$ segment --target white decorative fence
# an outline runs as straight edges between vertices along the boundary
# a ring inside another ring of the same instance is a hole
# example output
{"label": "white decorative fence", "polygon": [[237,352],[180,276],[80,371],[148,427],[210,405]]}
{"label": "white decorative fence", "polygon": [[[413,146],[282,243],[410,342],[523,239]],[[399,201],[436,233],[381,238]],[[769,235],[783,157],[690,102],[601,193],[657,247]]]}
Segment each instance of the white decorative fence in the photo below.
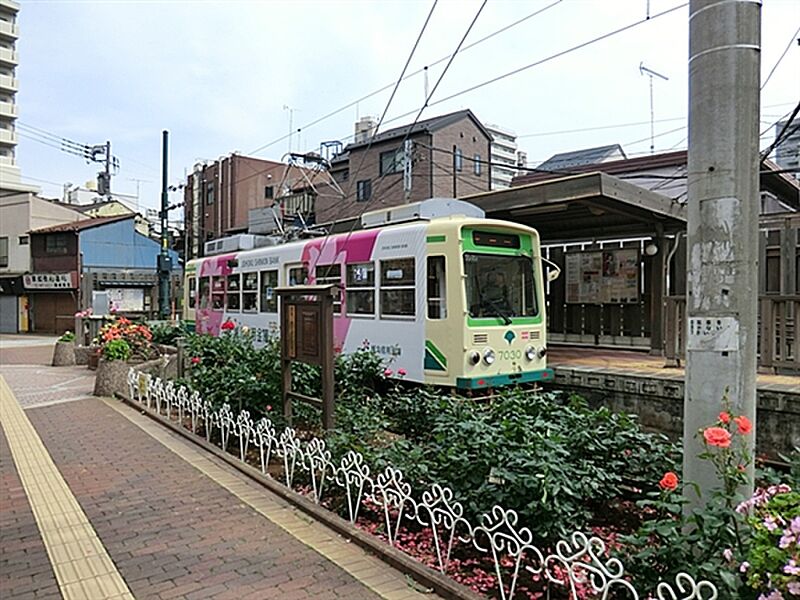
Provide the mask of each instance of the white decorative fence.
{"label": "white decorative fence", "polygon": [[344,516],[354,525],[361,509],[368,505],[382,514],[387,542],[397,549],[397,537],[404,522],[431,530],[437,568],[446,575],[456,543],[470,545],[493,563],[500,600],[511,600],[515,595],[522,570],[551,586],[558,587],[572,599],[579,600],[579,588],[605,600],[620,595],[633,600],[652,598],[659,600],[716,600],[718,592],[714,584],[705,580],[697,581],[686,573],[679,574],[674,583],[660,583],[655,591],[642,595],[627,581],[622,562],[607,556],[605,543],[597,537],[580,532],[573,533],[568,540],[560,540],[548,554],[537,546],[530,529],[519,525],[515,510],[495,506],[474,524],[465,519],[463,507],[449,488],[436,484],[416,495],[401,471],[390,466],[373,474],[360,453],[351,450],[335,464],[323,438],[301,441],[292,427],[277,432],[271,421],[264,417],[255,423],[246,409],[235,416],[227,403],[215,410],[196,392],[131,368],[128,374],[129,398],[169,420],[176,420],[196,434],[201,423],[208,442],[216,431],[223,451],[231,451],[245,462],[250,449],[256,449],[261,472],[268,476],[271,463],[280,467],[284,484],[291,490],[298,468],[310,479],[312,501],[319,504],[333,486],[339,488],[344,498]]}

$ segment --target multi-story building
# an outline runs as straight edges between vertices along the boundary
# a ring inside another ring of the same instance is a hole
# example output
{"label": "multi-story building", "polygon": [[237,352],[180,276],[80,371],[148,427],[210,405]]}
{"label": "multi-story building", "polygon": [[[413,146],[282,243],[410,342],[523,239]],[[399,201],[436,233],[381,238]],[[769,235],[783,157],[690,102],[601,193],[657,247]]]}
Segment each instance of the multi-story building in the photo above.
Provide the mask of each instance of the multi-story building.
{"label": "multi-story building", "polygon": [[486,128],[492,136],[491,151],[491,189],[504,189],[510,187],[512,179],[517,175],[520,158],[516,138],[516,133],[507,128],[492,124],[487,124]]}
{"label": "multi-story building", "polygon": [[30,304],[27,290],[24,285],[24,275],[31,270],[31,249],[29,232],[35,229],[77,221],[89,218],[79,212],[58,202],[41,198],[32,192],[14,191],[1,191],[0,196],[0,333],[15,333],[28,330]]}
{"label": "multi-story building", "polygon": [[[330,172],[338,188],[318,195],[316,199],[316,222],[325,224],[354,218],[366,211],[418,201],[433,197],[456,197],[490,190],[490,171],[486,164],[490,152],[491,134],[470,110],[463,110],[384,131],[373,136],[363,135],[349,145],[331,161]],[[361,121],[356,125],[356,135],[371,131],[368,123]]]}
{"label": "multi-story building", "polygon": [[18,37],[17,15],[19,11],[19,3],[13,0],[0,0],[0,189],[13,189],[20,186],[20,171],[16,165],[15,154],[17,143],[17,137],[15,125],[18,114],[16,100],[18,85],[16,74],[18,59],[16,44]]}
{"label": "multi-story building", "polygon": [[[781,169],[798,169],[800,166],[800,128],[797,128],[780,143],[776,147],[775,161]],[[780,134],[788,124],[789,127],[798,127],[798,122],[791,125],[785,120],[777,123],[775,127],[776,136]],[[794,172],[794,177],[800,179],[800,172]]]}
{"label": "multi-story building", "polygon": [[[248,231],[250,210],[270,207],[280,198],[295,192],[306,180],[307,171],[301,167],[274,161],[239,155],[235,153],[212,162],[196,164],[188,177],[184,190],[184,227],[186,243],[185,258],[189,259],[203,255],[205,241]],[[305,216],[313,219],[313,215]]]}

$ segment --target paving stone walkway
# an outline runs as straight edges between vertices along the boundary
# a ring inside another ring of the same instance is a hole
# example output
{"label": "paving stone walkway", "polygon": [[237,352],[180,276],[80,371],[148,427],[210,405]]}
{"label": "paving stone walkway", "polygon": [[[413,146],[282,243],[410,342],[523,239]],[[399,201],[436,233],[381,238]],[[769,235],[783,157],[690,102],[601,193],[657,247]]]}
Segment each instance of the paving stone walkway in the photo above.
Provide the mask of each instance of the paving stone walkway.
{"label": "paving stone walkway", "polygon": [[[27,418],[43,444],[42,454],[56,466],[58,479],[64,480],[67,495],[73,496],[116,571],[135,598],[212,598],[351,599],[384,598],[396,600],[423,598],[400,573],[368,555],[317,523],[312,523],[282,501],[215,458],[197,458],[199,450],[190,443],[163,430],[128,407],[88,396],[91,390],[91,376],[85,368],[57,368],[19,363],[17,353],[33,356],[29,348],[5,348],[0,373],[24,410],[17,413]],[[52,521],[37,522],[29,506],[37,502],[37,490],[21,481],[7,443],[9,405],[0,418],[0,594],[1,599],[79,597],[65,590],[61,566],[54,575],[52,549],[47,545],[53,534],[47,527],[60,527]],[[87,591],[83,598],[102,598]],[[293,520],[301,526],[285,525]]]}

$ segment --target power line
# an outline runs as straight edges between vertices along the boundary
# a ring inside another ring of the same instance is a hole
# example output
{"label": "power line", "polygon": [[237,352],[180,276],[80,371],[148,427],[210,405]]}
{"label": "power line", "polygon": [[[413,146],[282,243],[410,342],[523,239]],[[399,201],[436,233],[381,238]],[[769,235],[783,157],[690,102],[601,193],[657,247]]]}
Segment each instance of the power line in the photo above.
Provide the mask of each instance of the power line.
{"label": "power line", "polygon": [[[339,108],[324,115],[297,129],[297,133],[314,126],[364,101],[393,87],[395,83],[390,83],[353,101],[346,104]],[[463,52],[476,46],[538,15],[543,13],[561,3],[564,0],[556,0],[556,1],[521,18],[462,48],[459,52]],[[260,146],[248,154],[254,154],[281,142],[288,138],[290,134],[286,134],[261,146]],[[427,67],[432,67],[440,64],[450,58],[449,54],[427,65]],[[403,80],[413,77],[423,72],[426,68],[421,68],[405,76]]]}
{"label": "power line", "polygon": [[791,37],[783,52],[773,67],[762,85],[761,84],[760,90],[763,90],[788,52],[789,49],[800,34],[800,26]]}
{"label": "power line", "polygon": [[[406,129],[405,135],[397,148],[402,148],[407,140],[425,109],[429,106],[430,100],[435,93],[460,49],[476,22],[488,0],[484,0],[476,13],[467,29],[436,82],[422,105],[419,109],[413,122]],[[365,213],[369,206],[379,198],[377,194],[368,200],[365,205],[355,219],[346,239],[348,240],[358,222],[358,218]],[[342,210],[346,207],[353,206],[352,202],[349,206],[344,204],[340,208],[337,214],[341,214]],[[387,174],[385,171],[379,178],[378,185],[384,179]],[[356,188],[356,196],[358,191]]]}
{"label": "power line", "polygon": [[798,102],[781,130],[778,134],[773,142],[766,150],[761,153],[761,161],[765,160],[774,149],[784,141],[784,139],[793,134],[800,126],[790,129],[790,128],[800,109],[800,102]]}

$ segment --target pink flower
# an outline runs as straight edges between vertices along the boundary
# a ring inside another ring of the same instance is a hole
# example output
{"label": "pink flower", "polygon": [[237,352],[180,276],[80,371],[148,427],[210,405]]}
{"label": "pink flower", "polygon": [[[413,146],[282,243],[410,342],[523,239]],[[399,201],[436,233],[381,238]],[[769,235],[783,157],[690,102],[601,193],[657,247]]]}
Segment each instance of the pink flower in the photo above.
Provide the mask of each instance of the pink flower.
{"label": "pink flower", "polygon": [[721,448],[726,448],[730,447],[731,439],[730,433],[725,429],[717,427],[709,427],[703,431],[704,440],[711,446],[717,446]]}
{"label": "pink flower", "polygon": [[723,557],[724,557],[726,561],[730,562],[733,558],[733,554],[731,549],[730,548],[726,548],[723,552]]}
{"label": "pink flower", "polygon": [[191,358],[191,364],[195,365],[200,364],[201,360],[201,358],[196,356]]}
{"label": "pink flower", "polygon": [[678,485],[678,479],[677,475],[673,472],[666,472],[660,481],[659,484],[662,490],[668,491],[672,491],[676,489]]}
{"label": "pink flower", "polygon": [[390,377],[393,375],[393,371],[391,369],[387,368],[388,369],[385,369],[384,373],[383,373],[385,377]]}
{"label": "pink flower", "polygon": [[403,377],[407,375],[407,371],[405,369],[401,368],[400,367],[397,371],[397,375],[401,377]]}
{"label": "pink flower", "polygon": [[229,331],[234,330],[236,326],[234,322],[230,320],[226,320],[221,326],[222,331]]}
{"label": "pink flower", "polygon": [[271,405],[267,405],[266,408],[267,412],[272,411],[272,407]]}
{"label": "pink flower", "polygon": [[745,416],[739,416],[734,418],[734,420],[738,426],[738,430],[740,434],[745,435],[752,431],[752,422]]}
{"label": "pink flower", "polygon": [[728,412],[724,411],[719,414],[719,419],[722,423],[727,424],[730,422],[730,415]]}

